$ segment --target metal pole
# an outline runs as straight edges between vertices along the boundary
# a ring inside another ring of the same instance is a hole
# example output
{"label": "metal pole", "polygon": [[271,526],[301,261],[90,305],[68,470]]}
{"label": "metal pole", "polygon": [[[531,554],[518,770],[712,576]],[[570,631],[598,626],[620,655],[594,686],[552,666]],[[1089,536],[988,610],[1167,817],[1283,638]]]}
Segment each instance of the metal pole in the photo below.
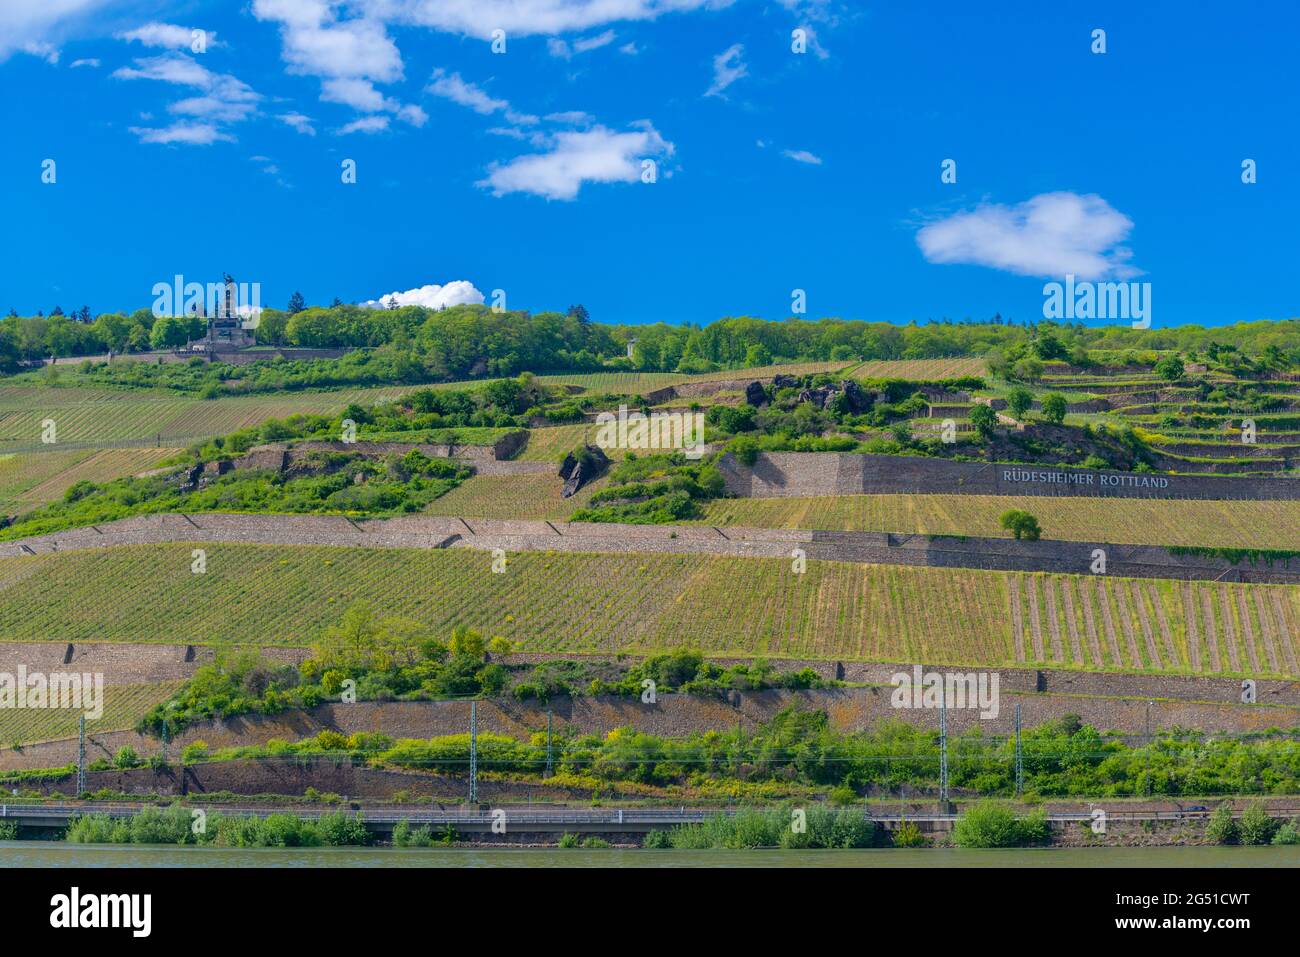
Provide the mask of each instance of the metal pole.
{"label": "metal pole", "polygon": [[471,700],[470,738],[470,764],[469,768],[470,782],[470,790],[469,799],[471,804],[477,803],[477,734],[476,701]]}
{"label": "metal pole", "polygon": [[547,735],[546,777],[550,777],[553,773],[552,713],[549,707],[547,716],[548,720]]}
{"label": "metal pole", "polygon": [[1015,756],[1016,796],[1020,797],[1023,791],[1024,781],[1021,712],[1021,706],[1019,702],[1015,706]]}
{"label": "metal pole", "polygon": [[78,797],[86,791],[85,768],[86,747],[85,742],[85,717],[84,712],[79,718],[79,740],[77,774],[77,793]]}
{"label": "metal pole", "polygon": [[948,800],[948,761],[947,738],[946,700],[941,688],[940,698],[940,802],[946,804]]}

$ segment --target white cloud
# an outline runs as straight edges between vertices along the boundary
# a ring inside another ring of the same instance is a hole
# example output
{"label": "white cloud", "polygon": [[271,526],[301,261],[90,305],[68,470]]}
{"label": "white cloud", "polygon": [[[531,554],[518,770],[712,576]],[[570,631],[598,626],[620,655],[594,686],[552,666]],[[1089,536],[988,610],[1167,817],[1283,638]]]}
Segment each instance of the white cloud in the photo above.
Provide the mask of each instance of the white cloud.
{"label": "white cloud", "polygon": [[343,21],[336,20],[334,4],[325,0],[253,0],[253,14],[259,20],[277,22],[281,25],[282,56],[292,73],[324,77],[354,77],[387,83],[402,79],[403,65],[399,51],[387,34],[383,21],[366,17]]}
{"label": "white cloud", "polygon": [[311,119],[303,114],[295,112],[285,113],[275,117],[300,133],[310,136],[315,136],[316,132]]}
{"label": "white cloud", "polygon": [[508,101],[491,97],[488,93],[473,83],[463,79],[458,72],[449,74],[444,69],[436,69],[432,75],[430,83],[426,87],[426,92],[469,108],[482,115],[489,115],[499,112],[510,122],[517,125],[534,125],[539,122],[537,116],[515,112]]}
{"label": "white cloud", "polygon": [[599,125],[588,131],[559,132],[549,138],[547,152],[522,156],[503,164],[492,165],[488,175],[479,185],[490,189],[498,196],[520,191],[552,199],[573,200],[584,183],[636,182],[640,179],[642,159],[673,155],[674,148],[647,122],[642,121],[633,131],[615,132]]}
{"label": "white cloud", "polygon": [[1128,264],[1132,251],[1119,245],[1129,235],[1134,223],[1096,194],[1080,195],[1069,192],[1043,193],[1014,206],[983,204],[972,211],[961,212],[928,224],[917,232],[917,243],[928,261],[938,263],[958,263],[982,265],[1022,275],[1058,278],[1068,273],[1087,280],[1125,279],[1141,272]]}
{"label": "white cloud", "polygon": [[60,50],[51,43],[40,41],[28,41],[22,45],[22,51],[26,53],[44,60],[51,65],[56,65],[60,58]]}
{"label": "white cloud", "polygon": [[97,68],[101,66],[101,61],[97,58],[85,58],[76,60],[70,63],[70,68],[79,68],[84,67]]}
{"label": "white cloud", "polygon": [[386,115],[363,117],[346,124],[337,131],[339,135],[345,135],[357,132],[371,134],[384,131],[389,128],[390,120]]}
{"label": "white cloud", "polygon": [[738,80],[748,75],[747,65],[743,61],[744,46],[738,43],[733,45],[726,50],[714,57],[713,64],[714,79],[712,84],[706,92],[705,96],[721,96],[724,90]]}
{"label": "white cloud", "polygon": [[[282,57],[291,73],[322,78],[321,100],[345,105],[364,113],[390,112],[403,121],[418,127],[427,123],[427,114],[417,105],[404,105],[376,89],[374,83],[392,83],[402,79],[405,71],[399,50],[387,33],[384,14],[393,13],[385,5],[362,2],[352,5],[361,11],[362,16],[339,21],[334,0],[253,0],[253,14],[259,20],[280,23]],[[364,117],[343,128],[348,131],[375,131],[381,127],[374,117]],[[375,6],[375,16],[370,16],[369,6]]]}
{"label": "white cloud", "polygon": [[172,52],[153,57],[135,59],[133,67],[122,67],[112,73],[112,78],[128,80],[151,80],[198,89],[202,95],[182,99],[169,105],[169,112],[199,119],[201,123],[180,121],[164,129],[132,129],[144,142],[207,145],[218,140],[232,140],[228,134],[218,134],[217,124],[230,124],[245,120],[255,112],[262,97],[233,75],[213,73],[186,54]]}
{"label": "white cloud", "polygon": [[196,31],[203,34],[202,39],[207,48],[225,45],[216,40],[216,32],[158,22],[150,22],[136,29],[116,34],[117,39],[128,42],[139,42],[145,46],[164,48],[174,50],[191,50],[196,38]]}
{"label": "white cloud", "polygon": [[[800,163],[819,166],[823,164],[823,160],[814,154],[806,150],[791,150],[787,149],[782,151],[782,155],[790,159]],[[759,146],[763,145],[760,140]]]}
{"label": "white cloud", "polygon": [[342,103],[362,112],[395,112],[399,106],[396,101],[381,94],[370,81],[358,78],[329,78],[322,83],[321,100],[328,102]]}
{"label": "white cloud", "polygon": [[464,280],[456,280],[443,285],[427,285],[402,292],[394,291],[375,300],[368,300],[359,304],[365,308],[388,308],[390,303],[395,302],[397,306],[416,305],[434,309],[438,309],[461,304],[482,304],[486,298],[471,282]]}
{"label": "white cloud", "polygon": [[57,43],[77,30],[87,14],[107,5],[113,0],[3,0],[0,4],[0,62],[18,51],[27,51],[53,62],[57,59]]}
{"label": "white cloud", "polygon": [[558,38],[550,38],[547,42],[548,52],[553,56],[567,60],[576,55],[600,48],[611,43],[617,38],[614,30],[607,30],[602,33],[588,37],[576,39],[571,43]]}
{"label": "white cloud", "polygon": [[432,27],[438,30],[486,39],[494,29],[503,29],[509,38],[536,35],[554,35],[584,31],[618,22],[651,20],[665,14],[689,12],[702,9],[718,9],[730,6],[733,0],[361,0],[362,6],[395,22]]}
{"label": "white cloud", "polygon": [[161,128],[149,128],[129,127],[130,132],[138,136],[142,142],[160,144],[208,145],[218,141],[234,141],[233,137],[220,131],[218,127],[210,123],[195,123],[179,121],[167,127]]}

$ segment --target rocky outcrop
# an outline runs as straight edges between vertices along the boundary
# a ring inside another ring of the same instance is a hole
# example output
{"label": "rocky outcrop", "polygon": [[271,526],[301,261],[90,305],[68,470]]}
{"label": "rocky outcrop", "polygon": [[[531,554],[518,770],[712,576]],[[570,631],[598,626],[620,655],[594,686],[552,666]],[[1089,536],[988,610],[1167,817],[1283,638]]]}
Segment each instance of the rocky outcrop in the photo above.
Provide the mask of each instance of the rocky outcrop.
{"label": "rocky outcrop", "polygon": [[809,402],[819,409],[824,409],[843,393],[850,414],[859,414],[868,410],[873,403],[872,394],[867,392],[855,380],[844,380],[837,385],[827,384],[816,388],[806,389],[799,394],[799,402]]}
{"label": "rocky outcrop", "polygon": [[751,406],[758,407],[767,404],[768,400],[765,389],[760,381],[753,381],[748,384],[745,389],[745,402]]}
{"label": "rocky outcrop", "polygon": [[603,473],[610,463],[604,451],[597,446],[587,445],[576,453],[570,452],[560,466],[559,475],[565,482],[561,494],[563,498],[571,497],[585,485]]}

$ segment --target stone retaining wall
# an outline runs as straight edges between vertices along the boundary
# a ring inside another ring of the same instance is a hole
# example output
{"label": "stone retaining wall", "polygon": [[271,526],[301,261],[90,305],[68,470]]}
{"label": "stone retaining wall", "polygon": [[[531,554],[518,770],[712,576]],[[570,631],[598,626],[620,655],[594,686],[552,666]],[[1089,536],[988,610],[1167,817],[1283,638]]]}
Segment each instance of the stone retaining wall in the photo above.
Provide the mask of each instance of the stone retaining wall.
{"label": "stone retaining wall", "polygon": [[1145,474],[1063,467],[966,462],[918,456],[898,456],[852,453],[774,453],[759,453],[752,467],[741,463],[728,453],[717,463],[730,493],[740,497],[795,497],[882,493],[1083,496],[1225,500],[1252,499],[1300,499],[1300,479],[1167,474]]}

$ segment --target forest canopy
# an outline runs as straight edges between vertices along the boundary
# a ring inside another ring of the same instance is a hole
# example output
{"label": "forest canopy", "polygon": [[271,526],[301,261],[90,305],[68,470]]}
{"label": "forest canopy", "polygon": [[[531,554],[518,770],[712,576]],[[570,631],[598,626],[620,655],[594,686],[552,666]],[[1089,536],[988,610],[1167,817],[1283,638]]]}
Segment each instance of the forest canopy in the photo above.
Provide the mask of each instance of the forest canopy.
{"label": "forest canopy", "polygon": [[[1268,351],[1280,365],[1300,365],[1300,320],[1261,321],[1221,327],[1177,326],[1140,330],[1125,326],[1087,327],[1081,324],[1042,322],[1022,326],[1001,320],[897,324],[831,318],[770,320],[730,316],[705,325],[659,323],[636,326],[597,323],[579,306],[560,312],[495,311],[483,305],[461,305],[439,310],[415,306],[379,310],[342,304],[289,311],[263,309],[255,335],[259,346],[306,349],[374,349],[385,346],[408,365],[384,373],[404,381],[424,381],[512,375],[522,372],[657,371],[689,373],[763,365],[781,361],[837,361],[941,358],[972,355],[1019,360],[1032,348],[1037,359],[1086,363],[1089,351],[1173,351],[1189,354],[1224,349],[1255,357]],[[76,314],[0,318],[0,370],[14,372],[25,363],[48,358],[138,352],[182,346],[204,334],[203,318],[155,318],[149,309],[92,316],[85,307]]]}

